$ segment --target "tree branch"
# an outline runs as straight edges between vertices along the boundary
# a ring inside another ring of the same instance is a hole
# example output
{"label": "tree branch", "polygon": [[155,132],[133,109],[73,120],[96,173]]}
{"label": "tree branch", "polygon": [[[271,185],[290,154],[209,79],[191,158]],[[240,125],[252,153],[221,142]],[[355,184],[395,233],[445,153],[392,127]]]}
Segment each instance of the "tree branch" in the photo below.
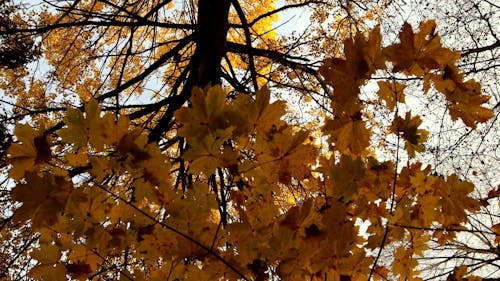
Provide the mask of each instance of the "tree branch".
{"label": "tree branch", "polygon": [[246,44],[249,48],[248,56],[249,58],[249,63],[250,73],[255,92],[259,91],[258,90],[258,87],[256,75],[256,69],[253,54],[252,42],[248,23],[245,15],[244,12],[239,3],[238,0],[232,0],[233,6],[235,9],[242,24],[244,31],[245,38]]}
{"label": "tree branch", "polygon": [[490,45],[480,47],[464,50],[462,52],[461,56],[464,57],[474,53],[478,53],[492,50],[496,48],[500,47],[500,40],[497,40],[497,41]]}

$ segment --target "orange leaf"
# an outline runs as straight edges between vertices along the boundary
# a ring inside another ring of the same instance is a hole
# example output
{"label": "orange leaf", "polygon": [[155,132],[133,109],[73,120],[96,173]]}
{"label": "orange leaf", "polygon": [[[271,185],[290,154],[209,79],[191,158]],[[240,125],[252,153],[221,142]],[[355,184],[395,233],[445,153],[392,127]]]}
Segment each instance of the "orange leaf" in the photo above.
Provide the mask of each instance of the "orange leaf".
{"label": "orange leaf", "polygon": [[427,140],[428,132],[422,129],[417,129],[422,122],[419,116],[412,117],[410,112],[407,112],[404,119],[399,116],[396,116],[391,125],[391,130],[393,133],[402,135],[403,139],[405,139],[405,147],[410,157],[414,157],[416,152],[421,152],[425,150],[424,146],[421,144]]}
{"label": "orange leaf", "polygon": [[385,101],[386,106],[391,110],[393,110],[397,103],[397,102],[404,103],[405,101],[404,89],[406,88],[406,85],[399,83],[395,82],[383,81],[378,82],[379,89],[377,93],[381,99]]}
{"label": "orange leaf", "polygon": [[420,31],[415,34],[412,29],[411,25],[405,22],[402,30],[399,35],[400,39],[400,43],[385,47],[383,53],[394,63],[393,71],[398,72],[402,72],[418,76],[422,76],[430,70],[435,69],[444,69],[449,63],[453,63],[460,57],[459,53],[450,50],[442,47],[439,36],[435,32],[435,21],[428,21],[420,24]]}
{"label": "orange leaf", "polygon": [[14,211],[14,220],[19,221],[25,221],[30,219],[32,226],[36,229],[42,226],[51,225],[55,224],[63,211],[65,211],[67,206],[76,205],[87,200],[85,195],[81,193],[78,189],[74,189],[70,181],[63,177],[47,174],[42,177],[30,172],[26,174],[26,183],[17,184],[12,193],[12,199],[23,203],[23,205]]}
{"label": "orange leaf", "polygon": [[8,163],[13,165],[8,175],[15,180],[19,180],[23,178],[26,172],[34,171],[36,166],[42,163],[47,162],[51,159],[52,155],[47,138],[43,130],[37,130],[26,124],[18,124],[14,132],[17,138],[18,142],[13,144],[8,148],[7,153],[9,156]]}

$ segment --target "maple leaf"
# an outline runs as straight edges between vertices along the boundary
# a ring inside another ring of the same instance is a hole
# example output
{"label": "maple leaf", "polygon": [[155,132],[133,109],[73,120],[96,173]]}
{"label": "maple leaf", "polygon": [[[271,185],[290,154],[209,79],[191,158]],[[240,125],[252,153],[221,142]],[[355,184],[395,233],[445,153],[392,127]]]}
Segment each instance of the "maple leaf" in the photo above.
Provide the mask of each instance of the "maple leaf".
{"label": "maple leaf", "polygon": [[[27,277],[39,280],[89,279],[188,280],[368,280],[374,272],[384,279],[419,280],[415,256],[426,254],[430,236],[442,244],[455,238],[456,232],[430,231],[437,225],[465,231],[469,212],[476,212],[480,205],[469,196],[473,186],[453,175],[445,179],[431,175],[432,168],[410,159],[408,164],[388,157],[382,124],[378,104],[384,103],[383,115],[405,103],[405,81],[423,77],[425,93],[433,86],[445,96],[452,120],[461,119],[470,128],[492,116],[477,82],[465,81],[455,65],[459,54],[442,47],[433,20],[422,24],[416,34],[409,24],[404,24],[399,43],[383,48],[379,26],[364,36],[361,32],[349,38],[352,28],[333,16],[335,36],[328,32],[308,47],[313,54],[321,48],[333,51],[315,56],[328,57],[320,68],[292,48],[303,46],[300,40],[290,48],[271,29],[279,11],[318,4],[312,18],[321,30],[333,11],[319,8],[326,3],[292,1],[277,10],[276,0],[250,1],[199,1],[186,14],[178,4],[137,1],[123,6],[106,1],[77,1],[69,8],[39,15],[44,24],[34,23],[41,38],[42,57],[54,68],[46,79],[56,84],[27,79],[32,71],[27,68],[1,72],[0,88],[17,101],[14,111],[42,129],[17,125],[18,142],[9,148],[11,175],[18,183],[11,193],[20,207],[13,211],[13,221],[29,221],[27,228],[39,233],[40,239],[25,248],[29,254],[16,253],[19,239],[8,242],[16,247],[12,261],[37,260]],[[423,150],[427,132],[421,129],[420,116],[395,116],[389,131],[402,136],[410,157]],[[276,96],[293,97],[299,94],[332,113],[328,118],[321,110],[312,122],[296,117],[297,110],[289,100],[275,101]],[[378,92],[370,92],[370,87],[362,88],[370,77],[387,69],[386,61],[393,67],[384,74],[395,77],[393,81],[380,81]],[[106,14],[111,22],[116,15],[131,26],[112,25],[105,28],[81,28]],[[173,28],[148,27],[157,14],[165,20],[179,18],[183,32]],[[394,252],[394,260],[381,265],[373,255],[375,249]],[[154,93],[154,101],[134,104],[133,100],[147,101],[143,93],[154,84],[162,84]],[[86,102],[80,108],[69,108],[70,92]],[[356,5],[348,5],[341,12],[357,18]],[[343,40],[344,57],[338,56],[336,40]],[[149,83],[152,73],[164,79],[159,83]],[[140,28],[132,15],[147,19]],[[266,80],[276,86],[275,90],[262,85]],[[43,121],[54,124],[45,132]],[[44,98],[58,107],[46,107]],[[14,115],[5,120],[18,120],[20,115]],[[365,223],[370,224],[366,233],[362,230]],[[136,42],[141,37],[151,44]],[[174,182],[182,182],[182,191]],[[1,233],[10,232],[10,224]],[[498,224],[491,228],[498,233]]]}
{"label": "maple leaf", "polygon": [[333,180],[333,185],[332,189],[335,196],[335,198],[341,198],[345,202],[351,200],[354,195],[358,193],[358,189],[360,185],[365,179],[365,170],[364,163],[362,162],[360,157],[354,158],[344,155],[342,155],[339,162],[332,167],[329,172],[329,177]]}
{"label": "maple leaf", "polygon": [[484,280],[481,278],[476,276],[470,275],[466,277],[464,276],[468,274],[468,269],[467,265],[460,265],[456,267],[455,267],[452,273],[448,275],[448,276],[446,280],[449,281],[477,281]]}
{"label": "maple leaf", "polygon": [[66,128],[61,129],[58,133],[65,142],[74,144],[76,150],[80,148],[86,148],[88,143],[97,150],[102,151],[105,145],[116,145],[128,131],[130,123],[127,117],[119,117],[116,123],[113,114],[107,113],[101,116],[101,111],[98,103],[95,99],[91,99],[84,105],[84,113],[80,109],[72,108],[68,108],[64,121]]}
{"label": "maple leaf", "polygon": [[286,215],[282,219],[280,222],[280,225],[288,228],[295,232],[299,231],[299,234],[303,235],[307,235],[306,228],[313,224],[317,218],[315,218],[314,204],[314,200],[308,199],[300,205],[294,207],[287,211]]}
{"label": "maple leaf", "polygon": [[[269,133],[273,128],[280,128],[285,123],[280,119],[285,113],[286,105],[284,101],[276,101],[270,104],[270,90],[266,87],[262,87],[256,94],[256,98],[254,102],[245,106],[238,106],[238,109],[243,112],[247,112],[249,115],[247,119],[255,130],[257,134],[265,135]],[[235,105],[238,105],[238,98],[235,102]]]}
{"label": "maple leaf", "polygon": [[418,33],[414,33],[410,24],[405,22],[402,30],[399,35],[400,39],[400,43],[389,46],[383,49],[383,53],[394,63],[393,71],[408,73],[412,75],[421,76],[433,69],[444,69],[449,63],[453,63],[460,58],[460,54],[445,48],[441,46],[440,37],[435,32],[435,22],[431,20],[420,24]]}
{"label": "maple leaf", "polygon": [[[342,78],[339,74],[344,72],[343,79],[353,79],[349,81],[363,80],[369,77],[373,73],[375,69],[380,69],[385,68],[384,60],[381,56],[381,37],[379,26],[371,30],[367,39],[361,33],[357,33],[354,39],[348,39],[344,41],[344,47],[345,59],[328,59],[320,69],[320,73],[325,77],[328,82],[335,86],[340,85]],[[357,81],[356,83],[349,82],[348,84],[355,84],[359,85]]]}
{"label": "maple leaf", "polygon": [[393,110],[398,102],[403,103],[405,102],[405,96],[403,91],[406,87],[406,85],[395,82],[379,81],[378,84],[379,89],[377,93],[381,99],[385,101],[386,106],[391,110]]}
{"label": "maple leaf", "polygon": [[146,135],[142,134],[140,130],[135,130],[128,133],[121,138],[118,142],[116,146],[117,152],[124,156],[129,158],[130,162],[136,164],[143,161],[149,160],[152,157],[145,151],[144,147],[146,143]]}
{"label": "maple leaf", "polygon": [[363,155],[370,143],[371,130],[366,126],[365,122],[358,117],[349,117],[342,115],[331,120],[327,120],[322,130],[326,134],[330,135],[329,141],[334,145],[334,149],[337,150],[343,154],[352,155]]}
{"label": "maple leaf", "polygon": [[379,27],[377,25],[370,33],[367,40],[360,32],[355,36],[354,40],[345,40],[344,45],[345,59],[337,58],[330,58],[325,60],[319,70],[320,74],[324,77],[326,82],[334,87],[334,98],[332,101],[332,105],[334,112],[343,113],[350,115],[355,113],[360,110],[358,99],[360,85],[373,74],[376,69],[381,69],[385,68],[385,62],[382,55],[380,46],[381,38]]}
{"label": "maple leaf", "polygon": [[147,198],[150,204],[156,203],[161,204],[165,203],[172,195],[170,185],[170,164],[167,159],[167,157],[163,154],[161,152],[157,145],[149,144],[144,148],[144,152],[150,157],[146,160],[136,164],[140,167],[136,168],[134,183],[136,187],[134,195],[139,199]]}
{"label": "maple leaf", "polygon": [[442,183],[441,187],[438,191],[441,196],[440,204],[441,206],[441,212],[440,221],[444,226],[455,225],[467,221],[467,217],[466,210],[471,211],[475,211],[479,210],[479,201],[468,196],[474,189],[474,185],[469,182],[461,180],[457,175],[454,174],[446,178],[446,181]]}
{"label": "maple leaf", "polygon": [[182,126],[179,130],[179,134],[186,137],[198,137],[202,138],[212,130],[225,129],[230,126],[230,121],[226,115],[228,108],[225,103],[226,95],[222,88],[219,86],[214,86],[208,90],[207,95],[199,88],[194,88],[190,99],[191,107],[184,107],[176,111],[175,118]]}
{"label": "maple leaf", "polygon": [[395,250],[394,256],[394,260],[391,265],[393,270],[393,273],[399,275],[399,280],[404,280],[412,276],[415,271],[414,268],[419,264],[412,256],[412,251],[407,249],[400,247]]}
{"label": "maple leaf", "polygon": [[[229,103],[216,105],[219,110],[218,118],[226,120],[226,125],[234,127],[234,136],[237,137],[255,133],[264,136],[269,135],[271,131],[281,127],[286,123],[281,120],[286,111],[286,103],[283,101],[275,101],[270,104],[270,92],[266,85],[255,94],[255,100],[248,95],[239,95],[234,100]],[[187,126],[194,126],[189,124],[196,120],[189,120],[184,116],[183,109],[181,109],[181,123],[186,123]],[[217,127],[216,124],[207,123],[208,128],[216,129],[225,128],[227,126]],[[218,94],[225,96],[220,88]],[[193,111],[195,106],[193,103]],[[210,98],[207,95],[206,99]]]}
{"label": "maple leaf", "polygon": [[454,66],[448,66],[445,73],[441,76],[433,76],[434,85],[438,91],[444,93],[448,102],[448,106],[452,120],[456,120],[459,118],[469,127],[475,129],[477,121],[483,123],[485,122],[494,116],[492,110],[481,106],[489,100],[489,97],[481,94],[481,89],[480,84],[475,81],[469,80],[463,83],[463,75],[459,73],[458,69]]}
{"label": "maple leaf", "polygon": [[425,147],[421,144],[426,141],[428,134],[427,130],[419,129],[418,128],[422,122],[419,116],[412,117],[410,112],[407,112],[404,119],[399,116],[396,116],[393,121],[391,127],[391,131],[396,134],[401,135],[405,141],[405,147],[410,157],[414,157],[416,152],[421,152],[425,150]]}
{"label": "maple leaf", "polygon": [[272,139],[261,138],[257,138],[255,146],[255,150],[257,161],[256,165],[260,167],[260,171],[254,171],[259,173],[260,177],[266,178],[271,181],[274,177],[280,182],[287,184],[291,183],[292,176],[297,179],[301,180],[309,177],[311,173],[310,166],[313,162],[316,154],[316,151],[312,145],[304,143],[308,138],[308,132],[304,131],[294,133],[292,127],[286,127],[283,131],[272,134]]}
{"label": "maple leaf", "polygon": [[[78,270],[78,272],[74,272],[78,275],[77,277],[83,278],[88,277],[91,273],[96,271],[103,262],[103,260],[93,249],[89,249],[87,246],[80,244],[74,244],[71,248],[68,254],[68,260],[75,262],[72,264],[78,265],[78,268],[73,267],[73,269]],[[72,270],[71,265],[68,269],[68,264],[66,264],[67,272],[71,272]]]}
{"label": "maple leaf", "polygon": [[66,278],[67,271],[65,266],[61,263],[55,263],[57,264],[42,265],[38,265],[34,267],[30,270],[29,275],[30,277],[35,279],[36,280],[50,281],[51,280],[65,280]]}
{"label": "maple leaf", "polygon": [[64,177],[47,174],[41,177],[34,173],[30,172],[26,174],[26,183],[18,183],[12,192],[12,198],[16,201],[23,202],[22,206],[15,210],[14,215],[14,220],[21,221],[31,220],[31,224],[35,229],[44,226],[49,226],[54,224],[58,221],[58,217],[65,211],[69,204],[73,204],[71,208],[87,200],[86,196],[82,194],[78,189],[74,189],[71,183]]}
{"label": "maple leaf", "polygon": [[429,249],[429,244],[430,236],[424,233],[424,231],[417,231],[413,231],[411,235],[411,248],[414,254],[419,256],[423,256],[425,250]]}
{"label": "maple leaf", "polygon": [[500,223],[494,225],[490,228],[495,232],[496,236],[495,239],[495,243],[500,244]]}
{"label": "maple leaf", "polygon": [[67,273],[73,277],[78,279],[81,278],[85,278],[91,274],[93,272],[90,265],[86,263],[82,262],[77,262],[75,263],[70,263],[65,265]]}
{"label": "maple leaf", "polygon": [[7,153],[9,156],[8,163],[13,165],[9,172],[9,176],[15,180],[19,180],[23,178],[26,172],[34,171],[39,164],[45,163],[50,161],[52,154],[48,141],[48,137],[43,130],[37,130],[26,124],[18,124],[14,132],[17,138],[18,143],[14,143],[7,149]]}
{"label": "maple leaf", "polygon": [[190,161],[190,171],[193,173],[203,173],[210,176],[215,170],[215,168],[221,165],[221,151],[223,143],[229,138],[231,137],[233,128],[229,127],[224,130],[220,130],[214,131],[215,135],[208,134],[201,139],[196,139],[192,140],[189,147],[184,154],[184,159]]}
{"label": "maple leaf", "polygon": [[144,257],[147,260],[155,261],[161,257],[169,259],[176,256],[177,254],[181,252],[176,238],[172,233],[165,229],[157,225],[149,228],[145,232],[144,230],[140,232],[140,240],[137,244],[138,246],[137,250],[140,256]]}
{"label": "maple leaf", "polygon": [[50,264],[54,264],[60,261],[61,255],[62,255],[59,248],[55,245],[47,243],[43,243],[40,245],[40,249],[34,250],[30,255],[31,257],[35,259],[43,265]]}
{"label": "maple leaf", "polygon": [[88,137],[88,129],[85,118],[81,111],[77,109],[71,108],[67,110],[66,116],[64,122],[68,127],[59,131],[59,136],[61,136],[64,141],[75,144],[75,146],[80,147],[84,147],[87,145]]}
{"label": "maple leaf", "polygon": [[337,58],[325,60],[320,70],[321,75],[334,86],[334,92],[332,102],[332,107],[335,112],[350,114],[352,114],[360,110],[359,97],[359,82],[354,79],[357,76],[346,74],[349,73],[348,64],[345,60]]}
{"label": "maple leaf", "polygon": [[470,104],[463,104],[449,105],[451,119],[456,121],[459,117],[469,128],[476,128],[478,122],[483,123],[495,116],[492,110],[481,106],[480,105],[486,102],[490,97],[481,97],[471,98]]}

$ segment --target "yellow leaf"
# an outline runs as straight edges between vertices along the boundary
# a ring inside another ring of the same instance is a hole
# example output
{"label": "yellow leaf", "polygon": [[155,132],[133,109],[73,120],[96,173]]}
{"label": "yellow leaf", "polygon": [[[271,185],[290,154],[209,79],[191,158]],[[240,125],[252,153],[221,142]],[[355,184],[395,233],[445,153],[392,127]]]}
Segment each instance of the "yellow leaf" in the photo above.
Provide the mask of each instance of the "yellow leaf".
{"label": "yellow leaf", "polygon": [[30,256],[39,262],[44,265],[49,264],[54,264],[58,262],[59,262],[61,255],[61,249],[54,245],[46,243],[42,243],[40,246],[40,249],[37,249],[30,253]]}
{"label": "yellow leaf", "polygon": [[194,88],[190,99],[191,107],[184,107],[176,111],[174,115],[177,122],[183,125],[178,131],[179,134],[185,137],[203,138],[205,135],[214,130],[225,129],[230,126],[230,121],[227,112],[229,108],[225,103],[226,95],[222,88],[219,86],[214,86],[208,90],[207,95],[199,88]]}
{"label": "yellow leaf", "polygon": [[67,272],[65,267],[62,263],[58,263],[54,265],[53,264],[47,265],[38,265],[33,268],[29,270],[29,276],[35,279],[36,280],[44,281],[61,280],[66,280],[66,274]]}
{"label": "yellow leaf", "polygon": [[494,225],[490,228],[495,232],[496,236],[495,239],[495,243],[500,244],[500,223]]}
{"label": "yellow leaf", "polygon": [[71,153],[69,152],[65,154],[65,157],[68,162],[68,164],[74,167],[78,167],[85,166],[88,162],[88,154],[85,150],[81,149],[75,153]]}
{"label": "yellow leaf", "polygon": [[209,134],[201,139],[194,139],[191,141],[189,149],[184,154],[184,159],[190,161],[190,171],[193,173],[203,173],[206,175],[211,175],[217,167],[221,165],[220,161],[222,145],[232,134],[233,127],[230,127],[224,130],[216,130],[215,135]]}
{"label": "yellow leaf", "polygon": [[250,121],[254,124],[252,124],[258,134],[268,134],[270,130],[274,127],[280,128],[283,123],[280,119],[285,113],[286,104],[282,101],[277,101],[270,104],[270,92],[267,87],[263,87],[257,92],[256,97],[255,104],[254,108],[239,108],[243,111],[247,110],[250,111]]}
{"label": "yellow leaf", "polygon": [[467,274],[467,265],[461,265],[456,267],[455,266],[453,273],[450,274],[447,278],[448,281],[459,281],[466,280],[468,279],[463,277]]}
{"label": "yellow leaf", "polygon": [[67,110],[66,115],[64,121],[67,126],[66,128],[62,129],[58,133],[61,137],[63,141],[74,144],[78,148],[82,147],[86,147],[88,139],[88,126],[82,112],[77,109],[71,108]]}
{"label": "yellow leaf", "polygon": [[378,26],[370,32],[368,40],[361,33],[357,33],[354,39],[344,41],[344,45],[345,59],[339,58],[329,58],[325,60],[319,70],[320,74],[324,77],[327,84],[333,86],[334,90],[334,97],[332,100],[333,111],[338,114],[343,114],[352,115],[361,110],[358,99],[359,93],[359,88],[364,82],[368,78],[373,74],[376,69],[385,69],[385,61],[382,55],[380,46],[381,38],[379,27]]}
{"label": "yellow leaf", "polygon": [[447,65],[442,75],[433,75],[432,78],[436,89],[444,94],[448,102],[447,106],[448,106],[452,120],[456,120],[459,118],[469,127],[475,129],[477,121],[483,123],[493,117],[494,115],[492,110],[482,106],[484,104],[489,100],[489,96],[482,95],[481,90],[481,85],[477,82],[473,80],[469,80],[463,83],[463,74],[459,72],[458,68],[454,65]]}
{"label": "yellow leaf", "polygon": [[95,149],[102,151],[106,145],[108,146],[117,145],[118,141],[121,140],[124,135],[128,133],[130,122],[128,118],[123,116],[119,117],[117,122],[115,122],[115,116],[110,113],[106,113],[101,118],[101,111],[98,103],[95,99],[91,99],[84,106],[84,112],[78,109],[68,109],[64,121],[66,128],[61,129],[58,133],[61,137],[63,141],[74,145],[74,149],[87,148],[88,143]]}
{"label": "yellow leaf", "polygon": [[292,177],[301,180],[311,176],[311,171],[310,166],[314,164],[316,151],[312,145],[304,143],[308,137],[308,131],[300,131],[294,134],[291,128],[287,127],[283,131],[272,134],[272,139],[260,138],[256,139],[255,149],[257,161],[260,171],[254,171],[261,175],[257,178],[266,179],[272,182],[278,181],[285,184],[290,184]]}
{"label": "yellow leaf", "polygon": [[325,125],[322,130],[326,134],[330,135],[329,139],[335,150],[339,151],[341,154],[352,155],[364,155],[370,143],[371,130],[367,128],[365,122],[357,118],[353,118],[340,116],[331,120],[327,120]]}
{"label": "yellow leaf", "polygon": [[92,249],[90,249],[84,245],[78,244],[74,245],[73,246],[68,254],[68,260],[71,261],[78,263],[78,262],[82,262],[88,265],[90,270],[90,272],[95,272],[103,261],[103,259],[96,254]]}

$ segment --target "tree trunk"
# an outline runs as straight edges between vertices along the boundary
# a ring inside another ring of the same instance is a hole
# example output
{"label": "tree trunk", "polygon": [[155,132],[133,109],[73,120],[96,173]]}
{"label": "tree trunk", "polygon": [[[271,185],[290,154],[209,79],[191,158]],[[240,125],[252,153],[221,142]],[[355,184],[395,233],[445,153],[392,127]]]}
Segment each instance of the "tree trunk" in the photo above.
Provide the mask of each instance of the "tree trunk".
{"label": "tree trunk", "polygon": [[225,53],[226,38],[229,27],[229,23],[228,19],[230,4],[230,0],[198,0],[198,16],[195,42],[196,48],[189,64],[190,73],[183,87],[182,92],[169,103],[167,110],[159,121],[149,134],[149,142],[158,141],[164,131],[168,131],[171,127],[173,123],[173,113],[178,109],[190,98],[193,87],[199,87],[203,88],[209,85],[221,84],[221,60]]}
{"label": "tree trunk", "polygon": [[204,87],[209,84],[213,85],[220,84],[221,72],[221,60],[224,55],[226,39],[229,26],[228,17],[230,5],[230,0],[199,0],[198,5],[198,24],[196,40],[196,49],[193,58],[195,61],[190,77],[192,82],[192,86]]}

